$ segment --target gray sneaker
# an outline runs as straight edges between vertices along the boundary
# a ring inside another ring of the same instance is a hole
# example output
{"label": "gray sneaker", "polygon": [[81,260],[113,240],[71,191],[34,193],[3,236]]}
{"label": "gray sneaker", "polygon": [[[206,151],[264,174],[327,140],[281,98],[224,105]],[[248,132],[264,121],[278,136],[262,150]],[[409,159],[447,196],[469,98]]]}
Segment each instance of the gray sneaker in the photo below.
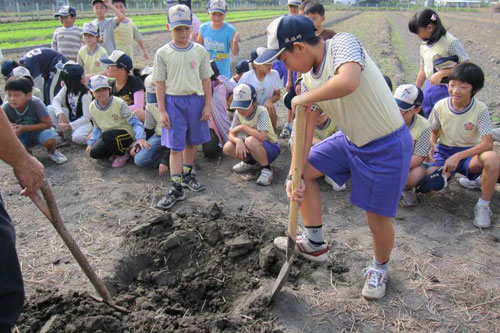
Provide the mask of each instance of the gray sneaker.
{"label": "gray sneaker", "polygon": [[474,217],[473,224],[477,227],[481,229],[485,229],[490,227],[491,225],[491,219],[492,213],[489,207],[490,206],[484,206],[480,205],[476,205],[474,209]]}
{"label": "gray sneaker", "polygon": [[201,191],[205,189],[205,185],[201,184],[197,181],[196,177],[194,174],[190,173],[190,174],[182,176],[181,185],[186,188],[190,189],[192,191],[197,192]]}
{"label": "gray sneaker", "polygon": [[157,208],[161,209],[166,210],[172,207],[177,201],[181,201],[185,199],[185,194],[181,186],[180,189],[176,188],[177,187],[172,187],[167,193],[165,196],[160,199],[156,205]]}
{"label": "gray sneaker", "polygon": [[388,279],[388,271],[383,271],[371,266],[364,270],[364,276],[366,276],[366,280],[364,286],[362,290],[362,295],[365,299],[370,300],[378,300],[385,296],[386,290],[386,286]]}
{"label": "gray sneaker", "polygon": [[251,170],[259,169],[261,167],[258,163],[252,164],[247,163],[244,161],[240,161],[240,162],[233,166],[232,169],[234,172],[239,173],[243,173],[248,171]]}
{"label": "gray sneaker", "polygon": [[67,158],[61,153],[57,150],[55,150],[53,154],[49,153],[48,155],[51,160],[58,164],[62,164],[67,162]]}
{"label": "gray sneaker", "polygon": [[459,184],[463,187],[469,189],[480,189],[481,187],[481,176],[480,176],[473,180],[469,180],[469,179],[465,177],[461,177],[459,180]]}
{"label": "gray sneaker", "polygon": [[401,196],[401,200],[400,202],[402,207],[413,207],[417,206],[418,202],[417,196],[415,190],[416,189],[412,187],[410,188],[405,188],[402,193]]}
{"label": "gray sneaker", "polygon": [[260,175],[257,180],[256,183],[259,185],[266,186],[270,185],[273,178],[273,171],[270,169],[266,168],[262,168]]}

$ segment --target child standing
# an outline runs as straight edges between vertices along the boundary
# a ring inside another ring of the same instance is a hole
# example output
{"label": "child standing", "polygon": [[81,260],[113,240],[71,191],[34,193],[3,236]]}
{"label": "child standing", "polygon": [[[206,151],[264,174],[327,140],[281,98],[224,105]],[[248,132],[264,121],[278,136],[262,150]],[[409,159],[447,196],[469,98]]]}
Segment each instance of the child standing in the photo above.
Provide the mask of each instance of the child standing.
{"label": "child standing", "polygon": [[114,33],[114,37],[116,45],[116,49],[123,51],[133,59],[134,54],[133,49],[133,44],[135,40],[140,48],[142,52],[144,59],[147,61],[149,57],[145,48],[142,35],[135,24],[130,18],[126,17],[126,12],[127,8],[126,4],[126,0],[113,0],[112,3],[125,17],[121,22],[119,26],[115,28]]}
{"label": "child standing", "polygon": [[100,58],[104,58],[108,56],[106,50],[98,44],[99,40],[99,27],[94,23],[90,22],[83,25],[83,30],[82,32],[85,44],[80,50],[77,59],[77,63],[84,67],[85,75],[88,77],[92,76],[96,74],[101,74],[105,71],[105,66],[103,66],[99,60]]}
{"label": "child standing", "polygon": [[7,101],[2,106],[16,135],[23,145],[28,149],[42,144],[47,150],[49,158],[57,164],[61,164],[67,162],[67,158],[56,149],[56,143],[57,133],[51,129],[52,123],[46,107],[42,101],[35,97],[32,97],[32,85],[28,78],[24,77],[12,77],[6,83],[5,88],[7,95]]}
{"label": "child standing", "polygon": [[[277,18],[268,27],[268,50],[254,62],[261,63],[271,63],[277,56],[290,69],[304,73],[301,90],[302,94],[292,100],[293,110],[298,105],[306,106],[305,145],[303,181],[299,189],[291,190],[291,182],[287,181],[287,194],[290,200],[301,200],[300,211],[304,221],[305,232],[296,239],[296,251],[305,258],[319,262],[326,262],[330,248],[323,238],[321,210],[321,196],[316,179],[326,174],[341,186],[352,176],[351,203],[366,210],[367,222],[372,234],[374,257],[372,264],[365,271],[366,280],[361,294],[368,299],[379,299],[384,296],[388,277],[388,263],[394,240],[392,220],[396,213],[401,193],[407,178],[412,152],[411,135],[404,123],[394,99],[377,67],[355,37],[347,33],[341,33],[326,41],[315,35],[314,23],[309,18],[294,15]],[[340,131],[311,148],[315,122],[320,108],[338,125]],[[275,238],[275,245],[281,249],[286,249],[287,237]],[[289,180],[293,170],[290,166]]]}
{"label": "child standing", "polygon": [[325,20],[325,11],[324,7],[321,3],[317,2],[312,2],[307,4],[305,8],[305,16],[313,20],[316,31],[316,35],[320,37],[324,40],[331,39],[335,35],[335,31],[330,29],[323,28],[322,25]]}
{"label": "child standing", "polygon": [[427,79],[428,80],[424,89],[424,99],[422,107],[425,117],[428,118],[435,104],[440,100],[444,98],[449,97],[448,88],[446,84],[450,69],[436,70],[435,62],[444,60],[440,58],[453,60],[458,63],[469,61],[469,57],[462,43],[451,34],[447,32],[436,12],[428,8],[420,11],[415,14],[408,24],[410,32],[416,34],[423,42],[420,47],[420,61],[421,65],[416,82],[416,86],[421,88]]}
{"label": "child standing", "polygon": [[51,48],[65,56],[68,59],[76,61],[78,53],[82,45],[82,29],[75,25],[74,24],[76,20],[76,10],[69,6],[64,6],[60,8],[59,12],[55,14],[55,18],[59,18],[63,26],[55,30],[51,44]]}
{"label": "child standing", "polygon": [[281,89],[283,86],[278,72],[272,69],[272,64],[256,64],[254,61],[258,56],[265,52],[266,48],[260,47],[252,51],[251,56],[251,60],[253,69],[245,73],[240,80],[239,83],[245,83],[250,85],[255,88],[257,95],[256,99],[258,104],[264,106],[267,110],[272,123],[273,128],[276,129],[277,121],[276,107],[275,103],[280,99]]}
{"label": "child standing", "polygon": [[[241,83],[233,90],[233,100],[230,107],[236,110],[229,135],[229,140],[224,146],[224,153],[230,157],[239,159],[242,161],[232,167],[234,172],[241,173],[254,169],[261,168],[261,173],[257,180],[257,184],[265,186],[270,185],[273,177],[273,172],[271,164],[279,155],[280,151],[280,147],[266,108],[257,103],[257,94],[255,88],[249,84]],[[239,137],[240,132],[247,137],[243,139]]]}
{"label": "child standing", "polygon": [[[116,49],[116,45],[114,37],[114,31],[125,18],[121,11],[120,11],[108,0],[93,0],[92,2],[94,14],[96,15],[96,19],[92,22],[99,27],[100,36],[99,37],[100,42],[108,54],[110,54]],[[113,18],[105,18],[109,7],[111,8],[116,17]]]}
{"label": "child standing", "polygon": [[[206,142],[210,140],[208,121],[211,113],[212,89],[210,78],[213,73],[210,65],[208,52],[200,45],[189,40],[192,22],[190,8],[184,5],[174,5],[168,9],[168,28],[172,33],[173,40],[159,49],[155,56],[153,68],[153,80],[156,84],[158,105],[162,120],[162,144],[170,149],[170,171],[173,186],[157,204],[159,208],[168,209],[174,205],[177,201],[185,199],[184,186],[193,191],[205,190],[205,186],[199,183],[192,172],[194,164],[195,146]],[[168,86],[168,94],[165,93]]]}
{"label": "child standing", "polygon": [[394,97],[406,125],[409,129],[413,140],[413,154],[410,165],[409,176],[402,194],[401,201],[401,205],[405,207],[412,207],[418,204],[415,188],[426,174],[426,169],[423,163],[428,155],[430,146],[430,136],[431,126],[428,120],[423,117],[419,114],[423,100],[423,93],[421,89],[412,84],[405,84],[398,87],[394,93]]}
{"label": "child standing", "polygon": [[227,11],[227,5],[225,0],[210,0],[207,8],[210,18],[210,22],[207,22],[201,25],[197,42],[206,48],[210,55],[210,60],[215,60],[221,74],[227,78],[231,77],[230,73],[231,53],[236,56],[239,54],[239,47],[240,37],[238,33],[232,25],[224,22]]}
{"label": "child standing", "polygon": [[73,61],[69,61],[64,64],[57,65],[61,71],[61,75],[64,85],[54,99],[51,105],[48,106],[48,112],[51,117],[53,125],[58,132],[68,133],[74,143],[82,145],[87,143],[88,137],[93,128],[89,111],[89,108],[92,98],[86,86],[83,67]]}
{"label": "child standing", "polygon": [[128,157],[127,149],[136,139],[136,143],[140,148],[148,149],[149,145],[145,139],[146,137],[143,125],[129,109],[126,103],[119,98],[111,95],[111,87],[108,77],[101,75],[94,75],[89,82],[89,88],[95,100],[90,105],[90,112],[94,126],[91,138],[87,142],[87,155],[95,159],[105,159],[110,158],[112,161],[112,167],[121,167],[126,164]]}
{"label": "child standing", "polygon": [[450,97],[440,101],[434,106],[429,119],[432,125],[431,140],[431,147],[429,155],[433,161],[433,167],[429,168],[428,174],[432,173],[441,166],[445,174],[461,173],[471,181],[481,175],[481,195],[474,209],[474,217],[473,224],[479,228],[489,228],[491,224],[491,213],[489,205],[499,175],[500,157],[493,149],[492,126],[487,106],[473,97],[484,86],[484,75],[480,67],[471,63],[463,63],[453,68],[449,75],[449,90]]}

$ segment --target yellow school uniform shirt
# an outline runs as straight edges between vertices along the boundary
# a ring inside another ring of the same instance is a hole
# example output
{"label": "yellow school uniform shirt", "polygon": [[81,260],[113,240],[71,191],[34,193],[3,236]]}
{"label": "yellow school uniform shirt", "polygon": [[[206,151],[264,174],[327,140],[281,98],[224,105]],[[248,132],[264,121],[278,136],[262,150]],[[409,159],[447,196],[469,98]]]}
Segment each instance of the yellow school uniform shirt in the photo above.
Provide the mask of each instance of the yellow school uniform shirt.
{"label": "yellow school uniform shirt", "polygon": [[130,18],[126,18],[129,20],[126,22],[121,22],[119,26],[114,29],[114,37],[115,41],[116,49],[124,52],[132,58],[133,58],[133,45],[134,41],[141,40],[142,36],[138,30],[134,22]]}
{"label": "yellow school uniform shirt", "polygon": [[154,123],[154,134],[160,136],[161,136],[162,132],[162,127],[160,111],[159,110],[157,104],[155,104],[147,103],[145,109],[146,113],[147,113],[146,117],[145,126],[147,128],[146,124],[151,122],[149,117],[151,117]]}
{"label": "yellow school uniform shirt", "polygon": [[451,34],[447,32],[446,34],[441,37],[438,41],[431,46],[429,46],[425,43],[421,44],[420,49],[420,54],[423,61],[425,76],[426,74],[426,78],[430,78],[434,72],[433,70],[434,66],[433,65],[434,58],[437,54],[440,57],[449,57],[449,50],[452,43],[456,38]]}
{"label": "yellow school uniform shirt", "polygon": [[394,132],[404,124],[398,107],[380,71],[355,37],[347,33],[340,33],[325,42],[326,53],[322,64],[315,73],[310,72],[303,75],[303,91],[310,91],[319,87],[324,84],[335,75],[337,68],[344,63],[351,62],[359,63],[362,67],[360,85],[353,93],[340,98],[316,103],[337,125],[339,129],[345,134],[350,142],[360,147],[374,140]]}
{"label": "yellow school uniform shirt", "polygon": [[155,56],[153,68],[153,81],[156,82],[166,81],[167,94],[173,96],[185,96],[195,94],[202,97],[204,93],[201,81],[205,79],[210,78],[213,73],[209,60],[209,55],[203,46],[196,43],[190,42],[186,48],[179,48],[174,45],[173,42],[169,42],[158,50]]}
{"label": "yellow school uniform shirt", "polygon": [[121,99],[115,96],[111,96],[111,101],[109,106],[104,110],[98,107],[96,100],[92,101],[90,105],[89,110],[93,120],[94,124],[98,126],[103,132],[109,130],[126,130],[134,140],[135,134],[132,127],[128,122],[126,118],[123,117],[121,109],[125,107],[128,111],[128,105]]}
{"label": "yellow school uniform shirt", "polygon": [[247,118],[242,115],[237,111],[235,113],[235,118],[232,123],[231,128],[233,128],[239,125],[245,125],[259,131],[262,130],[267,130],[267,140],[272,143],[277,143],[277,137],[274,131],[271,120],[268,113],[267,109],[263,106],[257,105],[254,111],[251,116]]}
{"label": "yellow school uniform shirt", "polygon": [[314,135],[314,136],[322,141],[323,140],[329,137],[333,134],[334,134],[336,130],[336,126],[334,122],[329,118],[323,128],[319,128],[315,126]]}
{"label": "yellow school uniform shirt", "polygon": [[451,103],[451,98],[445,98],[436,103],[431,113],[430,119],[435,129],[436,120],[439,125],[439,143],[451,147],[471,147],[476,145],[481,142],[481,137],[487,135],[491,135],[491,122],[487,108],[485,104],[473,98],[467,108],[460,112],[455,111]]}
{"label": "yellow school uniform shirt", "polygon": [[107,57],[108,55],[105,49],[98,44],[95,51],[91,53],[88,50],[87,44],[80,49],[78,54],[77,63],[84,67],[85,75],[99,73],[105,70],[106,66],[98,61],[101,58]]}

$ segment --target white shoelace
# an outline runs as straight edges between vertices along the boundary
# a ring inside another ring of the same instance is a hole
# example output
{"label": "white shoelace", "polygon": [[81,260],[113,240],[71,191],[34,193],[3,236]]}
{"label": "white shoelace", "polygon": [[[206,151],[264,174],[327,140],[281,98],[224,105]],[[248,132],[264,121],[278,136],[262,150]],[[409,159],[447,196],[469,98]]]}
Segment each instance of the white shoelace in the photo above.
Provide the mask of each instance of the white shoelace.
{"label": "white shoelace", "polygon": [[379,286],[380,282],[382,282],[383,275],[383,271],[377,269],[373,267],[369,267],[364,269],[364,276],[368,276],[368,284],[373,286],[376,288],[380,287]]}

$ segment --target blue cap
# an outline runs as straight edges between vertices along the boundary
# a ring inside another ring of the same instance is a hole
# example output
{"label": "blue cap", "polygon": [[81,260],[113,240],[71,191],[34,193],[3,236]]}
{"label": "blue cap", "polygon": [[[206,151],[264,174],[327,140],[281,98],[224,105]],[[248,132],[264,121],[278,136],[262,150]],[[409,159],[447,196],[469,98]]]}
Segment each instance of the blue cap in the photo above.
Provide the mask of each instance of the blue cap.
{"label": "blue cap", "polygon": [[313,21],[307,17],[299,15],[285,15],[274,20],[267,28],[267,50],[261,54],[258,58],[254,60],[254,64],[261,64],[272,63],[288,46],[292,45],[296,42],[304,41],[316,37]]}
{"label": "blue cap", "polygon": [[12,72],[14,68],[18,66],[18,64],[16,61],[10,60],[6,60],[8,61],[3,62],[1,69],[2,74],[6,77],[8,77],[12,76]]}
{"label": "blue cap", "polygon": [[54,16],[55,17],[67,16],[76,17],[76,11],[73,7],[67,6],[62,6],[59,10]]}
{"label": "blue cap", "polygon": [[81,78],[84,74],[84,67],[75,62],[71,60],[63,64],[61,63],[56,64],[56,68],[60,70],[66,74],[67,75],[73,78]]}
{"label": "blue cap", "polygon": [[433,191],[438,191],[446,187],[449,179],[443,174],[443,168],[441,167],[432,173],[423,178],[417,186],[415,191],[418,193],[427,193]]}
{"label": "blue cap", "polygon": [[233,99],[230,105],[231,109],[238,108],[242,109],[246,109],[250,108],[252,104],[256,97],[256,91],[253,86],[249,84],[241,83],[233,89]]}
{"label": "blue cap", "polygon": [[132,60],[125,52],[118,50],[114,50],[108,57],[102,58],[99,59],[100,62],[106,65],[115,65],[124,68],[129,71],[133,69],[133,65]]}
{"label": "blue cap", "polygon": [[249,63],[247,59],[242,59],[240,60],[239,60],[235,67],[236,71],[238,74],[242,74],[249,71]]}
{"label": "blue cap", "polygon": [[227,4],[225,0],[209,0],[208,4],[207,5],[207,9],[209,13],[220,12],[218,13],[226,14],[227,12]]}

